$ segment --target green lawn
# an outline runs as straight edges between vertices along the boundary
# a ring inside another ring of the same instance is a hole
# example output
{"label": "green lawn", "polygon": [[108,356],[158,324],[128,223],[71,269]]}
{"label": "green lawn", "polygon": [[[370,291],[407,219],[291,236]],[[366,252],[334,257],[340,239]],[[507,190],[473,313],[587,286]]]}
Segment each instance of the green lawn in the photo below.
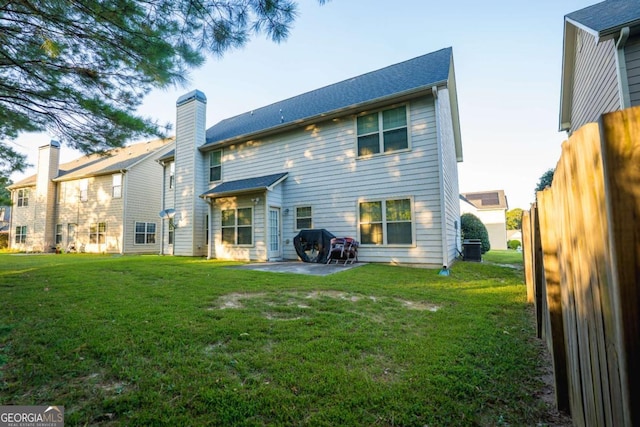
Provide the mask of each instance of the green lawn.
{"label": "green lawn", "polygon": [[232,270],[233,263],[190,258],[147,256],[124,257],[77,254],[49,255],[4,255],[0,255],[0,405],[64,405],[66,425],[170,426],[231,425],[342,426],[545,425],[547,409],[534,395],[543,388],[539,378],[543,364],[520,270],[492,264],[457,262],[451,269],[451,276],[439,276],[437,270],[379,265],[367,265],[325,277]]}

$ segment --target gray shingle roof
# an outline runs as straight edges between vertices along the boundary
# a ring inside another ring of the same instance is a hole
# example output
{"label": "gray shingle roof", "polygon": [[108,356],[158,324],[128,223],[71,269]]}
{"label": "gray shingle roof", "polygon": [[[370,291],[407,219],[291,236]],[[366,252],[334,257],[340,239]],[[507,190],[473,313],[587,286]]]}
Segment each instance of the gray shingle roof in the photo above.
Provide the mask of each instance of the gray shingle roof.
{"label": "gray shingle roof", "polygon": [[428,88],[448,80],[453,48],[446,48],[441,50],[393,65],[309,92],[233,117],[221,121],[208,129],[206,133],[206,142],[203,147],[211,146],[230,139],[249,135],[286,125],[339,111],[362,104],[384,99],[393,96]]}
{"label": "gray shingle roof", "polygon": [[566,18],[594,31],[600,38],[616,32],[626,26],[634,26],[640,24],[640,1],[636,0],[608,0],[568,14]]}
{"label": "gray shingle roof", "polygon": [[269,175],[225,182],[220,184],[208,191],[202,194],[200,197],[220,197],[233,194],[264,190],[282,181],[288,177],[288,172]]}

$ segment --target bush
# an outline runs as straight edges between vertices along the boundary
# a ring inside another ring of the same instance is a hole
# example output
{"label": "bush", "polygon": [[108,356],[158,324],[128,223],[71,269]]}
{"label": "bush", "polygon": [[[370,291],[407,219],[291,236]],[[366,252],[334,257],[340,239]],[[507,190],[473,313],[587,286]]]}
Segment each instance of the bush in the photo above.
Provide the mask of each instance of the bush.
{"label": "bush", "polygon": [[519,249],[517,248],[521,246],[521,242],[518,240],[509,240],[507,243],[508,248],[514,250]]}
{"label": "bush", "polygon": [[463,239],[479,239],[481,242],[481,252],[484,254],[490,250],[490,244],[487,230],[485,226],[478,217],[470,213],[466,213],[461,216],[461,230]]}

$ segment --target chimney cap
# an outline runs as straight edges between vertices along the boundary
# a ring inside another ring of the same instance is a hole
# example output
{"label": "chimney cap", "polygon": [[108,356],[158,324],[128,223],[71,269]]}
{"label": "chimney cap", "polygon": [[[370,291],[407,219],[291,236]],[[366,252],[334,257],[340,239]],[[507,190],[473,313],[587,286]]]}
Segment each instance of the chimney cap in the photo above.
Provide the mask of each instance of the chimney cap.
{"label": "chimney cap", "polygon": [[199,100],[205,103],[206,103],[207,100],[205,95],[202,91],[198,90],[194,90],[190,92],[179,97],[176,102],[176,106],[180,106],[192,100]]}
{"label": "chimney cap", "polygon": [[50,148],[48,147],[60,148],[60,142],[59,142],[55,140],[51,140],[49,143],[39,147],[40,148]]}

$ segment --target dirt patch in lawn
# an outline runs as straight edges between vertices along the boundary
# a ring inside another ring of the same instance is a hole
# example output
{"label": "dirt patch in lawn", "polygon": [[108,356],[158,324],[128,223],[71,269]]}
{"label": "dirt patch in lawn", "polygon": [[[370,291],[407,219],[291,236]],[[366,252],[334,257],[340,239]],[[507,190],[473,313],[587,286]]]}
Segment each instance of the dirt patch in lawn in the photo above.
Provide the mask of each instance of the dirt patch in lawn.
{"label": "dirt patch in lawn", "polygon": [[[424,301],[413,301],[404,299],[379,297],[333,290],[319,290],[307,292],[267,293],[263,292],[249,293],[232,293],[219,297],[209,310],[244,309],[249,301],[255,301],[254,304],[264,304],[266,309],[264,315],[267,319],[284,321],[299,320],[309,317],[299,311],[311,309],[315,301],[326,299],[339,300],[353,303],[366,302],[374,304],[383,303],[400,304],[403,308],[411,310],[437,312],[442,306]],[[278,308],[284,309],[282,312]]]}

